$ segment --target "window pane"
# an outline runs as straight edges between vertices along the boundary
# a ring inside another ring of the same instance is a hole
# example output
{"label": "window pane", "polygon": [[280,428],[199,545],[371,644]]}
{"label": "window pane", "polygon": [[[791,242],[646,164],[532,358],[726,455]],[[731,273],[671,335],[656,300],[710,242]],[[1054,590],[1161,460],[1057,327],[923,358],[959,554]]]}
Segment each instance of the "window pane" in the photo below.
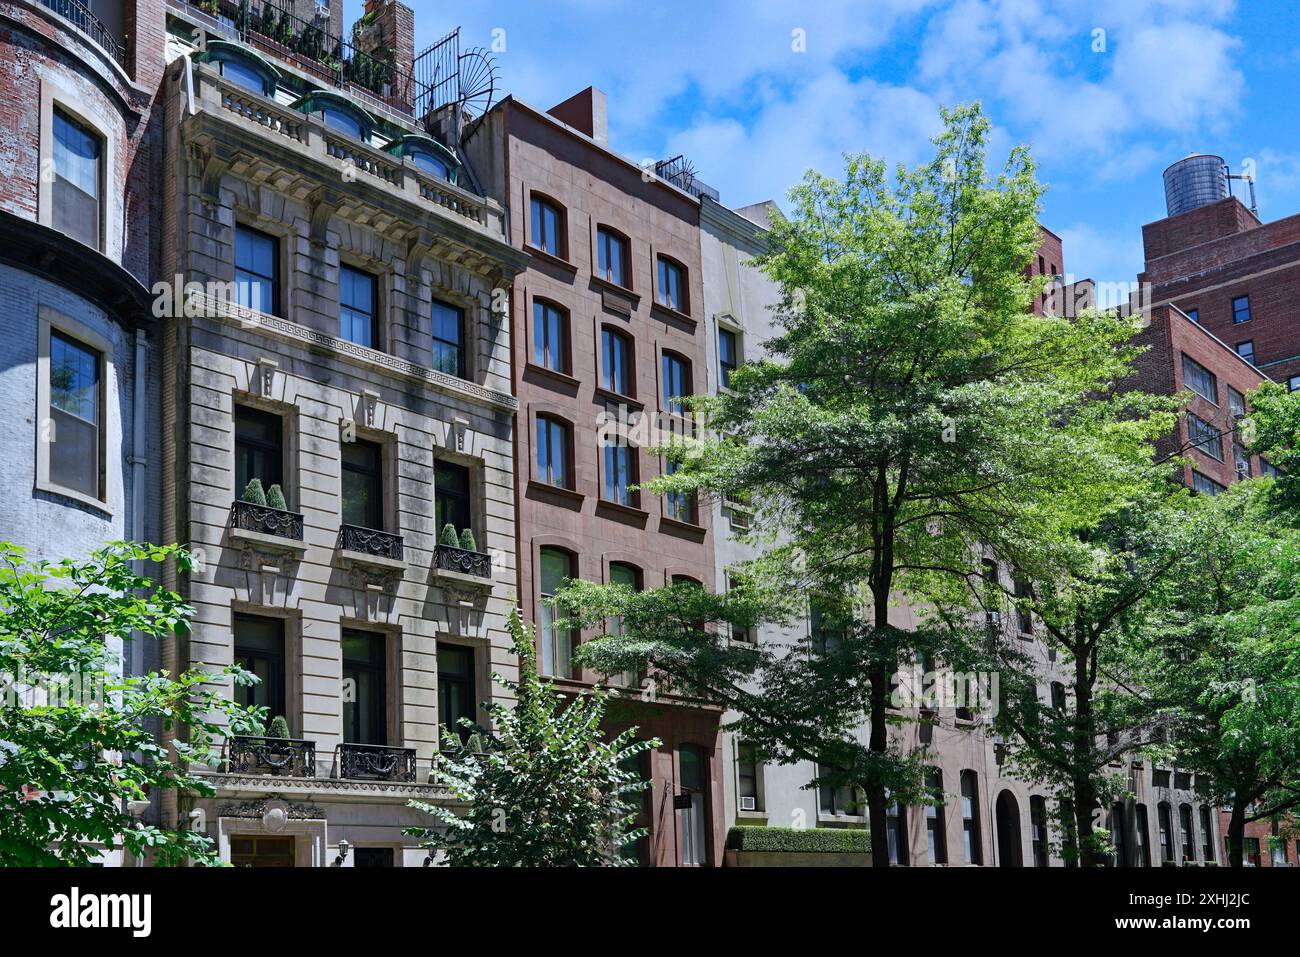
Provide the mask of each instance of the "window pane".
{"label": "window pane", "polygon": [[327,108],[320,111],[321,117],[327,127],[359,139],[362,138],[363,129],[361,124],[356,118],[341,110]]}
{"label": "window pane", "polygon": [[344,523],[373,529],[382,528],[382,450],[378,444],[363,440],[342,444],[342,515]]}
{"label": "window pane", "polygon": [[658,263],[658,302],[673,309],[681,311],[683,307],[682,284],[682,271],[679,266],[660,256]]}
{"label": "window pane", "polygon": [[377,346],[375,323],[376,301],[376,288],[375,279],[372,275],[344,265],[340,270],[340,336],[349,341],[372,348]]}
{"label": "window pane", "polygon": [[538,301],[534,303],[534,364],[559,372],[567,372],[567,323],[565,314],[557,308],[547,303]]}
{"label": "window pane", "polygon": [[623,286],[627,286],[625,270],[626,249],[624,239],[603,228],[598,230],[598,266],[600,275],[608,281]]}
{"label": "window pane", "polygon": [[378,634],[345,629],[342,634],[343,685],[343,737],[345,742],[362,744],[387,745],[385,636]]}
{"label": "window pane", "polygon": [[608,501],[629,506],[635,506],[635,497],[629,487],[634,481],[632,475],[632,450],[628,445],[619,443],[609,443],[604,446],[604,470],[603,497]]}
{"label": "window pane", "polygon": [[614,330],[604,329],[602,333],[602,384],[604,388],[621,395],[630,395],[629,373],[630,363],[630,351],[627,340],[624,336]]}
{"label": "window pane", "polygon": [[1248,295],[1234,298],[1232,302],[1233,316],[1233,320],[1235,324],[1246,322],[1252,318],[1250,304]]}
{"label": "window pane", "polygon": [[1218,405],[1217,377],[1194,360],[1185,354],[1182,357],[1183,382],[1185,386],[1213,403]]}
{"label": "window pane", "polygon": [[460,309],[434,299],[432,306],[432,339],[433,369],[465,379],[466,360],[464,312]]}
{"label": "window pane", "polygon": [[239,614],[234,615],[234,661],[260,678],[258,685],[236,686],[234,695],[236,702],[243,706],[263,706],[269,709],[268,720],[281,715],[286,717],[284,624],[281,619]]}
{"label": "window pane", "polygon": [[273,484],[283,485],[283,421],[280,416],[262,410],[236,405],[235,410],[235,463],[236,471],[235,494],[240,497],[251,479],[258,478],[265,491]]}
{"label": "window pane", "polygon": [[238,226],[236,230],[235,253],[235,274],[238,302],[243,307],[267,313],[276,313],[278,308],[278,243],[275,238],[243,226]]}
{"label": "window pane", "polygon": [[572,577],[570,555],[556,549],[542,548],[540,554],[539,592],[542,600],[539,604],[539,627],[542,657],[541,670],[545,674],[557,677],[569,677],[572,673],[572,634],[567,630],[555,628],[556,612],[543,600],[554,595],[566,578]]}
{"label": "window pane", "polygon": [[568,487],[568,470],[567,430],[564,425],[540,415],[537,420],[536,434],[537,454],[537,473],[539,481],[563,487]]}
{"label": "window pane", "polygon": [[53,118],[55,180],[52,191],[53,209],[52,221],[55,228],[96,249],[100,248],[100,190],[102,142],[93,132],[59,110],[55,110]]}
{"label": "window pane", "polygon": [[451,181],[452,177],[448,165],[440,159],[428,152],[420,150],[416,150],[407,154],[418,168],[441,179]]}
{"label": "window pane", "polygon": [[265,95],[267,91],[267,82],[260,72],[241,62],[232,59],[218,61],[221,74],[229,80],[240,86],[260,94]]}
{"label": "window pane", "polygon": [[468,468],[439,459],[435,464],[435,531],[438,535],[446,524],[452,524],[459,533],[471,526],[471,508],[470,475]]}
{"label": "window pane", "polygon": [[554,256],[561,257],[560,232],[560,215],[558,209],[538,197],[533,197],[531,201],[531,227],[532,245]]}
{"label": "window pane", "polygon": [[99,498],[100,357],[97,353],[52,330],[50,340],[50,412],[52,427],[49,461],[50,481],[94,498]]}
{"label": "window pane", "polygon": [[461,719],[475,721],[477,705],[474,690],[474,649],[439,642],[437,652],[439,704],[439,721],[457,733],[463,742],[472,732],[461,725]]}
{"label": "window pane", "polygon": [[730,387],[730,377],[737,365],[737,351],[736,336],[733,331],[725,329],[719,329],[719,349],[720,379],[721,385],[725,388]]}

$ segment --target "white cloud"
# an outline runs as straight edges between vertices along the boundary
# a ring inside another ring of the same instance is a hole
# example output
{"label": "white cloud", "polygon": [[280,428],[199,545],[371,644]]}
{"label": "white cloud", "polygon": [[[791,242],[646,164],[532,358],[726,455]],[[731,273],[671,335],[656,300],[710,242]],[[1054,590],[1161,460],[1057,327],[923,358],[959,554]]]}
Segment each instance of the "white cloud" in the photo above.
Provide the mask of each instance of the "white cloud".
{"label": "white cloud", "polygon": [[1093,223],[1078,222],[1057,231],[1063,242],[1067,277],[1075,281],[1091,278],[1099,284],[1108,285],[1133,282],[1145,264],[1140,230],[1132,228],[1127,222],[1106,229]]}

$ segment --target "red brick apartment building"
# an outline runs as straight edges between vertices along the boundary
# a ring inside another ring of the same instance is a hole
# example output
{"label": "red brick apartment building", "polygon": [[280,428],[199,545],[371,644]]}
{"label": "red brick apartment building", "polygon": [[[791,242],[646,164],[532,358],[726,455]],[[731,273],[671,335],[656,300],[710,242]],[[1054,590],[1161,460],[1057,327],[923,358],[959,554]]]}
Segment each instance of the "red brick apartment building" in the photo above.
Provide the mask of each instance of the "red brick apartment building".
{"label": "red brick apartment building", "polygon": [[[1167,196],[1171,197],[1170,216],[1143,226],[1145,265],[1138,282],[1150,284],[1150,300],[1154,305],[1173,304],[1272,379],[1300,389],[1300,314],[1296,304],[1300,297],[1300,213],[1265,224],[1236,197],[1228,196],[1226,173],[1214,173],[1217,157],[1193,156],[1174,164],[1165,174]],[[1199,195],[1180,192],[1180,181],[1200,163],[1211,176]]]}
{"label": "red brick apartment building", "polygon": [[[673,399],[703,390],[706,370],[698,199],[608,149],[605,94],[590,87],[547,112],[510,97],[491,111],[469,138],[468,149],[486,191],[507,208],[511,244],[530,253],[531,263],[513,285],[513,379],[519,404],[516,426],[519,597],[525,618],[538,624],[539,668],[575,692],[591,686],[599,676],[574,667],[570,656],[582,637],[557,630],[543,599],[567,577],[653,588],[684,579],[714,588],[714,561],[708,510],[689,498],[656,497],[630,488],[659,473],[664,464],[645,449],[656,444],[652,433],[626,443],[602,441],[599,428],[612,417],[651,426],[687,428]],[[642,736],[661,738],[663,746],[649,754],[644,772],[653,783],[643,813],[650,839],[636,852],[643,863],[663,866],[720,864],[725,827],[718,710],[656,694],[643,683],[611,715],[619,728],[635,724]]]}

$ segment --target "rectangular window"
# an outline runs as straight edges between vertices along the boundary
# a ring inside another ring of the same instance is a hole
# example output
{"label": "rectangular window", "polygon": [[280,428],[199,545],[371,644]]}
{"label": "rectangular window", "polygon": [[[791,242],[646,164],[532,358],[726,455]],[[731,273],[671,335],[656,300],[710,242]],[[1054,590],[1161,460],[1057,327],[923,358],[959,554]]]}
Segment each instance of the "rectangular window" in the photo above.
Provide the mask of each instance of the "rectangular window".
{"label": "rectangular window", "polygon": [[387,682],[386,637],[382,634],[346,629],[342,631],[343,693],[343,740],[347,743],[374,745],[388,744],[386,705],[387,699],[386,688]]}
{"label": "rectangular window", "polygon": [[344,524],[377,530],[383,530],[383,492],[382,447],[377,443],[361,439],[350,442],[345,442],[341,444],[342,520]]}
{"label": "rectangular window", "polygon": [[1162,802],[1158,806],[1158,823],[1161,852],[1161,865],[1175,860],[1172,826],[1171,811],[1168,803]]}
{"label": "rectangular window", "polygon": [[390,847],[358,847],[353,849],[353,868],[359,868],[363,867],[370,868],[389,868],[394,867],[395,851]]}
{"label": "rectangular window", "polygon": [[558,258],[563,258],[562,228],[563,218],[557,206],[535,195],[531,199],[531,240],[534,247]]}
{"label": "rectangular window", "polygon": [[566,425],[558,420],[538,415],[536,422],[536,464],[538,481],[563,488],[570,488],[569,466],[568,429]]}
{"label": "rectangular window", "polygon": [[235,495],[241,497],[251,479],[258,478],[265,492],[273,485],[284,486],[283,469],[283,418],[273,413],[237,404],[234,411],[235,437]]}
{"label": "rectangular window", "polygon": [[99,353],[56,331],[51,329],[49,367],[49,414],[50,418],[49,479],[52,483],[95,499],[101,499],[101,397],[102,359]]}
{"label": "rectangular window", "polygon": [[629,487],[636,484],[635,465],[635,450],[623,440],[617,438],[613,441],[605,442],[603,449],[603,470],[602,497],[608,501],[635,508],[637,504],[637,495]]}
{"label": "rectangular window", "polygon": [[[693,493],[681,491],[673,491],[667,493],[665,497],[667,515],[671,519],[688,524],[695,524],[695,497]],[[680,465],[671,459],[664,458],[664,474],[669,475],[675,474]]]}
{"label": "rectangular window", "polygon": [[967,864],[982,865],[982,846],[980,834],[978,786],[976,772],[967,770],[961,773],[961,804],[963,823],[963,836],[964,848]]}
{"label": "rectangular window", "polygon": [[102,249],[102,206],[101,199],[103,142],[93,131],[56,108],[53,112],[53,145],[54,179],[51,192],[52,212],[51,222],[54,228],[97,250]]}
{"label": "rectangular window", "polygon": [[550,303],[535,300],[533,332],[534,354],[533,362],[537,365],[557,372],[568,373],[568,354],[567,317],[563,311]]}
{"label": "rectangular window", "polygon": [[887,839],[889,862],[895,866],[905,866],[909,863],[908,858],[906,835],[906,809],[896,801],[886,797],[889,802],[886,811]]}
{"label": "rectangular window", "polygon": [[1247,414],[1247,410],[1246,401],[1244,395],[1234,388],[1229,385],[1228,394],[1229,411],[1234,424],[1241,418]]}
{"label": "rectangular window", "polygon": [[1188,428],[1189,442],[1193,447],[1218,461],[1223,461],[1222,437],[1215,426],[1189,411],[1186,415]]}
{"label": "rectangular window", "polygon": [[947,852],[944,819],[945,806],[941,772],[935,768],[927,771],[926,784],[932,800],[925,806],[925,814],[928,849],[928,859],[930,864],[947,864]]}
{"label": "rectangular window", "polygon": [[[822,814],[834,816],[860,816],[863,812],[863,796],[858,790],[847,784],[835,786],[828,783],[819,783],[819,809]],[[820,779],[827,770],[818,764],[816,773]]]}
{"label": "rectangular window", "polygon": [[1244,863],[1250,866],[1258,867],[1261,866],[1260,848],[1260,842],[1258,838],[1247,837],[1243,839],[1243,853]]}
{"label": "rectangular window", "polygon": [[472,527],[470,481],[470,470],[466,467],[440,459],[435,462],[435,530],[438,535],[447,524],[453,525],[458,534]]}
{"label": "rectangular window", "polygon": [[1253,340],[1246,340],[1236,344],[1236,352],[1242,358],[1253,365],[1255,364],[1255,352]]}
{"label": "rectangular window", "polygon": [[732,374],[738,365],[738,356],[737,337],[736,332],[720,327],[718,343],[719,350],[720,384],[722,388],[729,388]]}
{"label": "rectangular window", "polygon": [[1232,306],[1233,320],[1234,324],[1239,324],[1250,321],[1252,317],[1250,303],[1248,296],[1233,297]]}
{"label": "rectangular window", "polygon": [[684,271],[681,266],[663,256],[658,256],[658,277],[657,300],[659,304],[680,312],[685,312]]}
{"label": "rectangular window", "polygon": [[662,356],[662,409],[671,414],[681,416],[685,411],[678,399],[691,395],[691,389],[689,365],[683,358],[674,354],[665,352]]}
{"label": "rectangular window", "polygon": [[613,329],[605,328],[602,332],[602,387],[619,395],[631,396],[631,346],[628,337]]}
{"label": "rectangular window", "polygon": [[475,692],[475,657],[473,648],[447,644],[439,642],[437,650],[439,722],[459,737],[462,743],[467,740],[472,731],[461,724],[462,720],[477,722],[477,704]]}
{"label": "rectangular window", "polygon": [[603,227],[599,227],[597,234],[598,262],[598,275],[605,280],[625,288],[629,286],[627,274],[627,240]]}
{"label": "rectangular window", "polygon": [[739,809],[743,811],[756,811],[762,809],[759,782],[760,764],[757,760],[755,747],[751,744],[742,742],[737,745],[737,793],[739,800]]}
{"label": "rectangular window", "polygon": [[1251,457],[1249,451],[1239,442],[1233,440],[1234,466],[1238,476],[1242,478],[1248,478],[1252,476]]}
{"label": "rectangular window", "polygon": [[1016,602],[1016,612],[1018,631],[1022,634],[1033,634],[1033,624],[1032,613],[1024,606],[1030,597],[1030,590],[1027,582],[1019,576],[1013,576],[1013,591]]}
{"label": "rectangular window", "polygon": [[1201,829],[1203,862],[1211,862],[1215,861],[1210,809],[1202,804],[1199,811]]}
{"label": "rectangular window", "polygon": [[1279,478],[1282,471],[1261,456],[1260,463],[1261,475],[1275,479]]}
{"label": "rectangular window", "polygon": [[1217,377],[1212,373],[1187,355],[1183,353],[1182,360],[1183,385],[1217,406],[1219,403],[1217,387]]}
{"label": "rectangular window", "polygon": [[280,310],[279,293],[279,244],[276,238],[243,225],[237,225],[235,239],[235,277],[237,301],[241,307],[268,314],[278,315]]}
{"label": "rectangular window", "polygon": [[1288,380],[1288,391],[1293,392],[1300,391],[1300,376],[1291,376]]}
{"label": "rectangular window", "polygon": [[378,348],[379,342],[377,315],[377,285],[374,275],[345,265],[340,267],[340,338],[370,348]]}
{"label": "rectangular window", "polygon": [[1226,487],[1222,484],[1198,471],[1193,470],[1193,482],[1192,484],[1194,491],[1204,494],[1215,495],[1224,491]]}
{"label": "rectangular window", "polygon": [[568,678],[573,676],[572,659],[572,632],[556,627],[557,613],[545,600],[555,595],[565,580],[572,577],[572,562],[568,553],[552,548],[542,548],[540,552],[539,599],[539,608],[538,612],[541,650],[541,672],[547,676]]}
{"label": "rectangular window", "polygon": [[1184,311],[1189,319],[1194,322],[1199,324],[1199,310],[1196,308],[1190,308]]}
{"label": "rectangular window", "polygon": [[233,620],[234,640],[234,662],[260,679],[256,685],[236,685],[234,697],[237,704],[246,707],[260,706],[268,708],[268,722],[278,716],[288,717],[286,710],[286,662],[284,624],[282,619],[235,613]]}
{"label": "rectangular window", "polygon": [[461,309],[437,300],[432,300],[432,363],[434,369],[462,379],[466,378],[467,357],[465,312]]}

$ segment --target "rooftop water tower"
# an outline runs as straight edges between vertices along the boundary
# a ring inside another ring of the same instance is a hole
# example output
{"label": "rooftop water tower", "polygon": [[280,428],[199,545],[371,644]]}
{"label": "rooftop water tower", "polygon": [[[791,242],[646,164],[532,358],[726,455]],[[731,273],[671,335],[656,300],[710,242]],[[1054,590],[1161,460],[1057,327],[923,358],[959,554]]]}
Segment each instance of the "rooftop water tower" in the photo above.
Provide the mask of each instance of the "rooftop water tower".
{"label": "rooftop water tower", "polygon": [[1229,194],[1228,177],[1228,168],[1222,157],[1209,154],[1193,154],[1169,166],[1163,173],[1168,216],[1174,216],[1226,198]]}

